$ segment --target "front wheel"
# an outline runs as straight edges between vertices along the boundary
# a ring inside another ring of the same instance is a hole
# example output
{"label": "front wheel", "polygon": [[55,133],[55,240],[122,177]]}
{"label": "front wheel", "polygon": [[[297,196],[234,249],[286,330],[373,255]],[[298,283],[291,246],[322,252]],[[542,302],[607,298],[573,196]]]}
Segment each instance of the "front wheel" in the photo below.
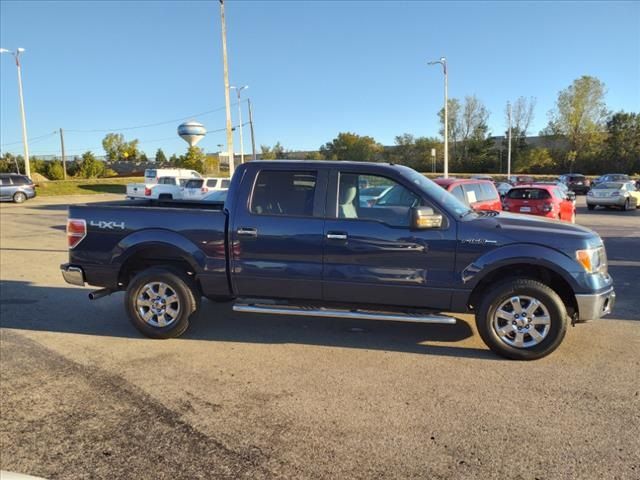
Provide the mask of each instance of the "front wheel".
{"label": "front wheel", "polygon": [[129,283],[125,297],[125,308],[132,323],[141,332],[148,337],[162,339],[178,337],[185,332],[189,325],[190,318],[196,313],[199,307],[200,296],[195,286],[187,276],[164,268],[149,268],[136,275]]}
{"label": "front wheel", "polygon": [[544,284],[532,279],[511,279],[503,282],[486,292],[476,314],[476,324],[481,338],[492,351],[504,357],[517,360],[532,360],[541,358],[553,352],[561,343],[566,333],[567,323],[567,314],[564,304],[556,292]]}
{"label": "front wheel", "polygon": [[627,211],[630,210],[630,200],[627,198],[622,208],[623,211]]}

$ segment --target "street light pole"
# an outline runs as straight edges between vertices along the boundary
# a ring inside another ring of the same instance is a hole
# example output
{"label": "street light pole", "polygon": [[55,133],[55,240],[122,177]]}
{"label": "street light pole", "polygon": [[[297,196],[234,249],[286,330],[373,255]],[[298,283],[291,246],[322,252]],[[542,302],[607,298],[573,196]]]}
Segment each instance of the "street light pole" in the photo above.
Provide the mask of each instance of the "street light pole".
{"label": "street light pole", "polygon": [[219,0],[220,6],[222,43],[223,53],[223,67],[225,96],[226,118],[226,132],[229,167],[229,176],[233,175],[234,171],[234,161],[233,138],[231,117],[229,83],[226,38],[226,27],[224,5],[224,0]]}
{"label": "street light pole", "polygon": [[437,61],[428,62],[428,65],[441,64],[443,68],[444,78],[444,147],[444,178],[448,178],[448,79],[447,62],[446,57],[442,57]]}
{"label": "street light pole", "polygon": [[243,85],[245,86],[239,87],[231,86],[230,88],[235,90],[237,94],[238,106],[238,111],[240,131],[240,141],[241,159],[241,163],[244,163],[244,158],[243,135],[243,124],[242,120],[241,97],[241,91],[245,89],[249,88],[248,85]]}
{"label": "street light pole", "polygon": [[511,178],[511,134],[511,121],[512,111],[510,101],[507,105],[508,113],[508,144],[507,167],[507,175],[509,181]]}
{"label": "street light pole", "polygon": [[31,175],[27,133],[26,124],[22,83],[21,70],[20,55],[26,50],[23,48],[19,48],[14,52],[3,48],[0,49],[0,53],[9,53],[14,56],[17,68],[18,82],[19,98],[21,114],[22,130],[24,153],[25,176],[30,177]]}

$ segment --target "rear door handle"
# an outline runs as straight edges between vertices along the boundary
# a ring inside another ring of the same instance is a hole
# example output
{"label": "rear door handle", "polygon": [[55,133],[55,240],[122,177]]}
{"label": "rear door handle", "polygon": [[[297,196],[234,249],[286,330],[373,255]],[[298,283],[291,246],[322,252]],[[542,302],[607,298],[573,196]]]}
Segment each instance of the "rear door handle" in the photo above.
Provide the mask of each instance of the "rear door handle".
{"label": "rear door handle", "polygon": [[341,232],[329,232],[326,234],[326,238],[330,240],[339,240],[346,241],[348,237],[349,236],[345,233]]}
{"label": "rear door handle", "polygon": [[237,233],[239,236],[256,237],[257,237],[257,230],[256,228],[246,227],[242,227],[238,228]]}

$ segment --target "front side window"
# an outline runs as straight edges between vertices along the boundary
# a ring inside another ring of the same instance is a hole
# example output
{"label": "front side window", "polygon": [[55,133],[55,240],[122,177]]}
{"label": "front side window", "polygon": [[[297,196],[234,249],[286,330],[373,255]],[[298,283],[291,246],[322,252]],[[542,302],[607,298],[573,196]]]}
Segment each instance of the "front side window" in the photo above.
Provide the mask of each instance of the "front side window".
{"label": "front side window", "polygon": [[274,171],[264,170],[259,172],[254,187],[250,207],[250,211],[255,214],[262,215],[305,216],[313,216],[314,198],[316,189],[317,171]]}
{"label": "front side window", "polygon": [[1,178],[0,179],[0,184],[3,185],[11,185],[11,181],[9,177],[3,177]]}
{"label": "front side window", "polygon": [[188,180],[185,185],[185,188],[201,188],[202,184],[202,180]]}
{"label": "front side window", "polygon": [[217,179],[210,179],[208,180],[207,181],[207,187],[212,188],[216,188],[218,181]]}
{"label": "front side window", "polygon": [[421,198],[402,185],[388,178],[380,176],[349,173],[341,173],[339,183],[337,213],[338,218],[370,220],[378,221],[394,227],[409,227],[411,208],[422,204]]}

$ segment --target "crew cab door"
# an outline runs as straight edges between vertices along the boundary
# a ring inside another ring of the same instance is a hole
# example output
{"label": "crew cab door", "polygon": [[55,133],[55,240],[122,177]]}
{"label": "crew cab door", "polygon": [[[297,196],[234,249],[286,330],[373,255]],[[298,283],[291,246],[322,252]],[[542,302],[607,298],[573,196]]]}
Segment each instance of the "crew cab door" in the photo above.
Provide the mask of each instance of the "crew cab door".
{"label": "crew cab door", "polygon": [[290,168],[279,166],[259,168],[250,167],[242,180],[237,198],[241,199],[234,208],[230,234],[231,248],[231,277],[236,294],[240,296],[279,298],[321,300],[322,255],[326,190],[328,170],[324,168],[315,168],[295,165]]}
{"label": "crew cab door", "polygon": [[[411,208],[415,206],[431,206],[437,212],[438,208],[414,190],[407,180],[363,173],[352,170],[333,170],[329,185],[327,219],[325,225],[325,249],[323,271],[323,298],[327,301],[419,307],[442,309],[450,308],[452,294],[451,290],[455,260],[456,236],[455,225],[442,211],[444,223],[442,229],[412,230],[410,226]],[[387,185],[391,188],[371,206],[360,198],[360,190],[372,185]]]}

